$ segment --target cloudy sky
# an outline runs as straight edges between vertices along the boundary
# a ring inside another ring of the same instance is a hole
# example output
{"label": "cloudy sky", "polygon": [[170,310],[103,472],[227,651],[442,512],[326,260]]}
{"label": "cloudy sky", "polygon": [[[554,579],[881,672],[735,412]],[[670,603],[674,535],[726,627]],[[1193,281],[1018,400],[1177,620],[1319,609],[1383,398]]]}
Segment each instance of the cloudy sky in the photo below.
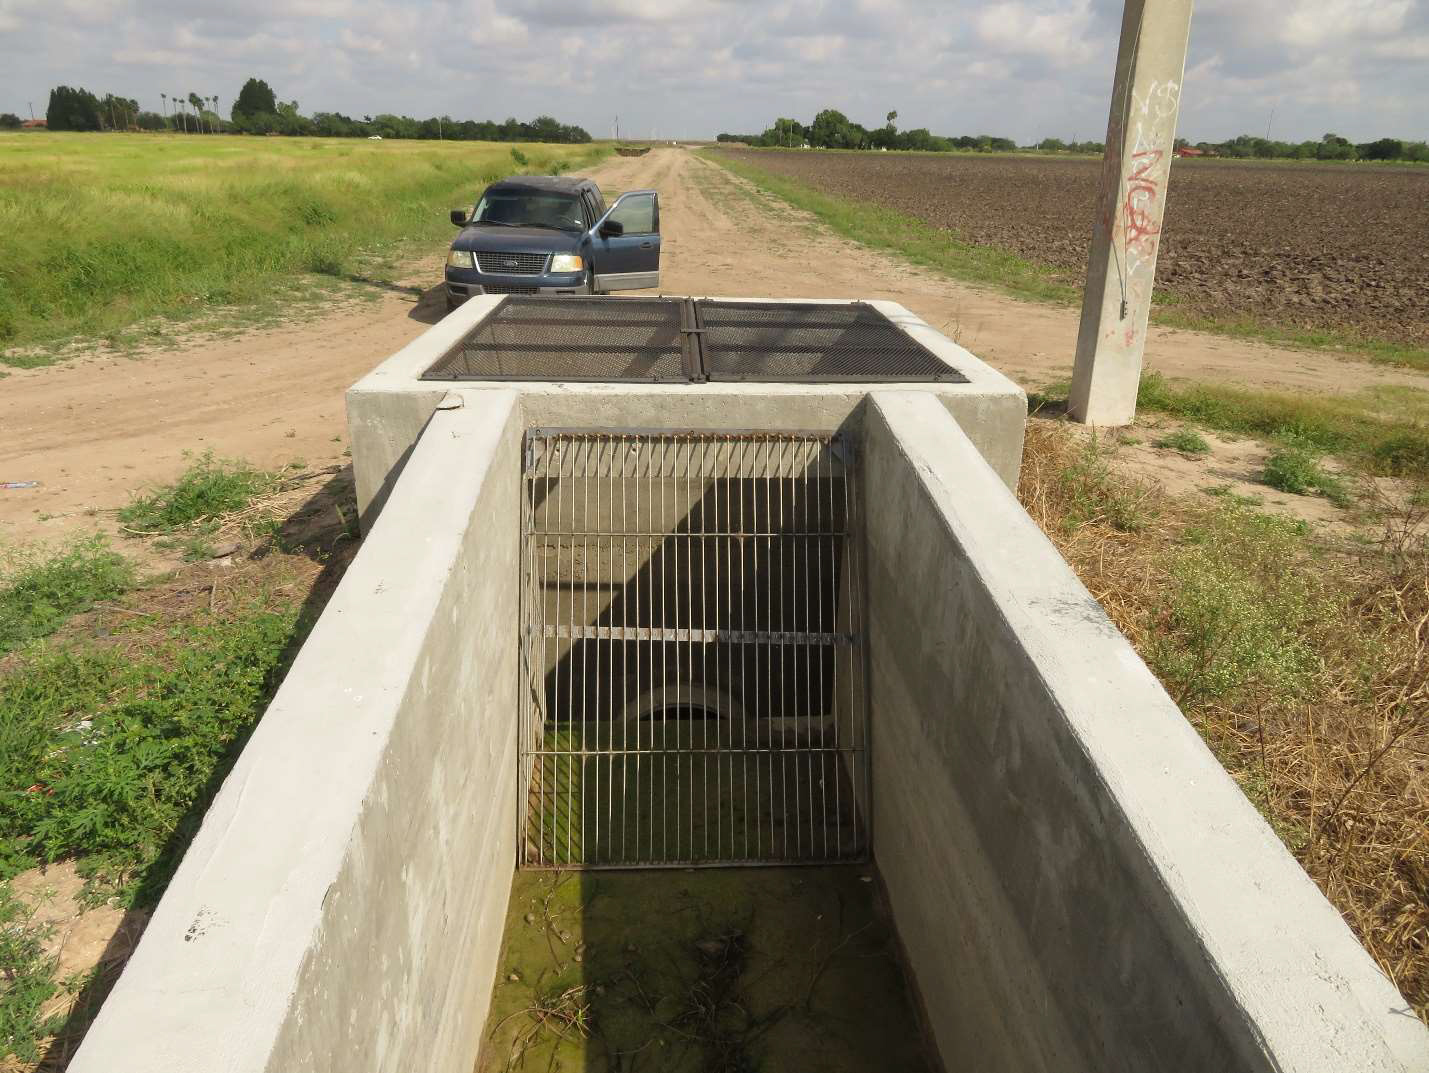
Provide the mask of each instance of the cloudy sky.
{"label": "cloudy sky", "polygon": [[[895,108],[902,127],[925,126],[940,134],[995,132],[1026,142],[1047,136],[1099,138],[1104,134],[1121,0],[338,0],[0,0],[0,111],[42,115],[50,87],[61,82],[138,98],[144,107],[159,108],[159,91],[219,95],[225,115],[244,78],[257,74],[304,111],[335,110],[358,116],[384,111],[483,119],[548,113],[608,137],[615,114],[630,136],[708,137],[722,130],[758,132],[778,114],[809,120],[821,107],[836,107],[869,126]],[[1272,136],[1299,140],[1333,130],[1359,141],[1387,134],[1429,138],[1429,0],[1196,0],[1180,130],[1194,141],[1264,131],[1273,114]]]}

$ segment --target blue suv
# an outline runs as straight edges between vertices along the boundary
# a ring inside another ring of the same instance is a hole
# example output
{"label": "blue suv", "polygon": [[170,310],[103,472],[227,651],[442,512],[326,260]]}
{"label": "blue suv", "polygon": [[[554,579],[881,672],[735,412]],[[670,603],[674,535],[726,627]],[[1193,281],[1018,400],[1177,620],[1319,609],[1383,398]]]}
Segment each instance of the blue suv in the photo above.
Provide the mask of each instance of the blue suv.
{"label": "blue suv", "polygon": [[521,176],[495,182],[486,189],[472,211],[452,210],[451,221],[462,229],[451,245],[445,271],[447,302],[450,309],[476,294],[573,295],[658,287],[660,251],[659,200],[655,190],[626,192],[607,208],[598,187],[591,179],[553,176]]}

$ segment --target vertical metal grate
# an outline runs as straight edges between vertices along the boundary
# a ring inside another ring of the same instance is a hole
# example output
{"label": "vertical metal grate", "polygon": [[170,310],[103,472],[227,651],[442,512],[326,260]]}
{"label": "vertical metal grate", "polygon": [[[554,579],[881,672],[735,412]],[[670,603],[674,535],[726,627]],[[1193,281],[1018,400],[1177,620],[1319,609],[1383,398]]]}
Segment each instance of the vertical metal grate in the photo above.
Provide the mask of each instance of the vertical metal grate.
{"label": "vertical metal grate", "polygon": [[868,853],[868,732],[862,660],[859,561],[851,532],[858,511],[846,444],[837,434],[529,432],[524,462],[521,762],[521,862],[528,867],[612,867],[859,860]]}

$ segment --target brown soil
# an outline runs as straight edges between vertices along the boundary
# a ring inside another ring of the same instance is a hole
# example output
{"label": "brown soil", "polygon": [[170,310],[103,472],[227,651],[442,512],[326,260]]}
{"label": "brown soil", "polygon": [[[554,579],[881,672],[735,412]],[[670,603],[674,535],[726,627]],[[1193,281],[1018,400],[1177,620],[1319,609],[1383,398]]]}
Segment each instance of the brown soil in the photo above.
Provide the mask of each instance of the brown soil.
{"label": "brown soil", "polygon": [[[1187,313],[1218,319],[1249,319],[1291,330],[1340,329],[1415,345],[1429,344],[1429,254],[1429,168],[1197,160],[1176,162],[1171,170],[1165,226],[1157,266],[1157,285]],[[1079,288],[1083,283],[1100,161],[1084,158],[776,152],[726,149],[756,167],[798,180],[824,192],[889,207],[955,233],[970,243],[1012,250],[1031,262],[1051,267],[1061,281]]]}
{"label": "brown soil", "polygon": [[[96,351],[60,365],[13,373],[0,382],[0,482],[38,480],[39,488],[0,491],[0,530],[7,539],[35,539],[111,525],[107,513],[145,484],[172,478],[185,467],[185,453],[206,450],[272,467],[299,458],[316,467],[341,461],[347,443],[342,390],[444,314],[439,288],[442,249],[434,249],[373,301],[346,303],[325,314],[306,313],[289,325],[132,356]],[[614,158],[592,172],[607,191],[652,186],[663,194],[664,290],[675,293],[895,299],[1028,387],[1070,374],[1077,326],[1077,311],[1026,303],[960,284],[832,236],[811,219],[682,149],[658,149],[640,158]],[[1374,383],[1429,384],[1420,374],[1189,332],[1152,329],[1147,361],[1166,375],[1305,391],[1357,391]]]}

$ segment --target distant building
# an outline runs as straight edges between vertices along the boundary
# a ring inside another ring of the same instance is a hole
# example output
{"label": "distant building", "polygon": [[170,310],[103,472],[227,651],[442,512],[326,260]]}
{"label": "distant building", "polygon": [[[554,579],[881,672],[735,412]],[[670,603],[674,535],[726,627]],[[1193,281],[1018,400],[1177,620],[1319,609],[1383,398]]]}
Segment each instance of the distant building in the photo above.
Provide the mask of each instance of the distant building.
{"label": "distant building", "polygon": [[1207,151],[1199,148],[1191,147],[1182,147],[1175,150],[1176,157],[1198,157],[1210,155]]}
{"label": "distant building", "polygon": [[28,120],[24,120],[21,124],[21,129],[47,129],[47,119],[32,119]]}

